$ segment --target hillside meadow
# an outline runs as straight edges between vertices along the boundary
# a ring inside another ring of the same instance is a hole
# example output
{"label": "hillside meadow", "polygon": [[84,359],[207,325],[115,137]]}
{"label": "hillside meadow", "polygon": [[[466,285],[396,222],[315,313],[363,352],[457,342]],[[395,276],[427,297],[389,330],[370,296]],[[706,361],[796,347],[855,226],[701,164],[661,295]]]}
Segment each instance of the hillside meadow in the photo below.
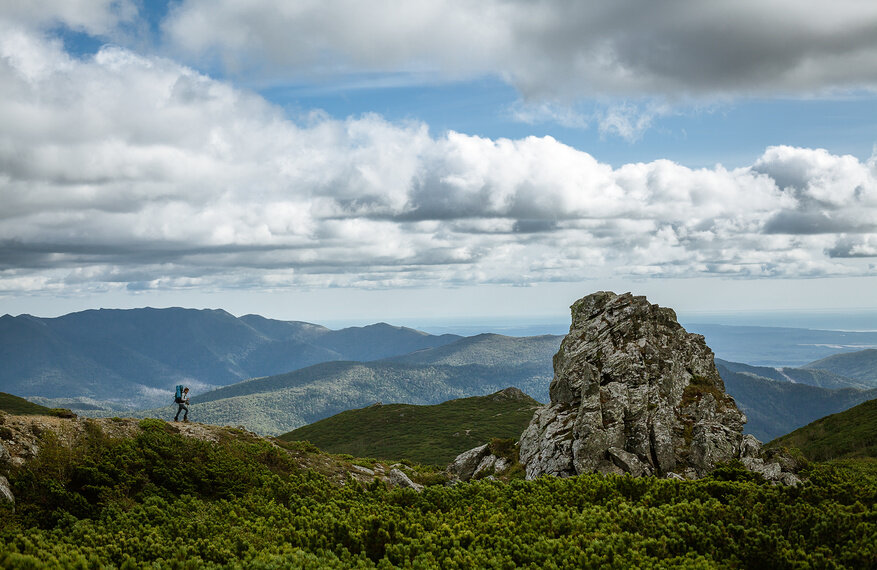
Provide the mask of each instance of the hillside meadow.
{"label": "hillside meadow", "polygon": [[213,443],[180,436],[169,423],[143,419],[136,437],[114,438],[92,427],[75,447],[65,446],[49,431],[41,435],[41,454],[20,468],[1,467],[17,498],[15,509],[0,505],[0,566],[7,568],[147,568],[392,568],[618,568],[641,567],[686,568],[867,568],[877,563],[877,463],[870,459],[809,465],[809,482],[797,487],[773,486],[737,465],[726,465],[701,481],[681,481],[597,475],[502,482],[489,480],[446,486],[442,475],[425,467],[409,469],[413,476],[428,485],[423,492],[385,486],[381,481],[366,485],[302,467],[302,456],[322,453],[299,443],[240,436]]}
{"label": "hillside meadow", "polygon": [[374,405],[364,408],[346,411],[278,436],[285,441],[309,441],[321,449],[329,452],[396,460],[407,459],[418,463],[445,466],[459,454],[494,438],[516,440],[529,423],[539,403],[513,387],[491,395],[452,400],[431,406],[421,406],[402,404]]}

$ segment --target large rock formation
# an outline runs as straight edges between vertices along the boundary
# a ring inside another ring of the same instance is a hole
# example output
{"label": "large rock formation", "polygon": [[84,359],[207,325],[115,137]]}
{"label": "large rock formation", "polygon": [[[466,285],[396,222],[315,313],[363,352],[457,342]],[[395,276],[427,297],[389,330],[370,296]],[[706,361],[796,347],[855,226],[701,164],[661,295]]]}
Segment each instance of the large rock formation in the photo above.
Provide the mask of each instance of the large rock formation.
{"label": "large rock formation", "polygon": [[529,479],[545,474],[567,476],[590,472],[666,476],[701,477],[722,461],[757,458],[761,445],[753,436],[743,436],[742,429],[746,419],[727,392],[714,363],[714,356],[701,335],[688,333],[677,321],[673,310],[649,303],[644,297],[600,291],[579,300],[572,307],[572,325],[554,359],[554,377],[550,385],[550,404],[539,409],[520,439],[520,458]]}

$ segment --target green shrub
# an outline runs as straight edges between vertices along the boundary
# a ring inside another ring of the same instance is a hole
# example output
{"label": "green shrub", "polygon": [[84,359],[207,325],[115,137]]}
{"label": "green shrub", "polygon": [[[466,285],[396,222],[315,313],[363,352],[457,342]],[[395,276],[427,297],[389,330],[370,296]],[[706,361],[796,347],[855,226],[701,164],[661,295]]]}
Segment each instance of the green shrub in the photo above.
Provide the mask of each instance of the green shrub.
{"label": "green shrub", "polygon": [[[135,438],[116,440],[92,429],[75,448],[66,448],[46,433],[39,458],[8,474],[18,500],[15,512],[3,512],[0,527],[0,567],[143,567],[208,568],[231,567],[279,568],[434,567],[462,568],[735,567],[741,568],[874,567],[877,556],[877,462],[850,461],[813,465],[809,482],[790,489],[762,482],[735,463],[720,466],[712,476],[696,482],[598,475],[503,482],[483,480],[468,484],[428,486],[421,494],[408,489],[388,489],[384,483],[335,485],[314,471],[299,469],[292,459],[301,451],[280,449],[266,442],[231,438],[215,444],[183,437],[158,420],[143,420],[143,431]],[[414,477],[430,476],[429,470],[415,466]]]}

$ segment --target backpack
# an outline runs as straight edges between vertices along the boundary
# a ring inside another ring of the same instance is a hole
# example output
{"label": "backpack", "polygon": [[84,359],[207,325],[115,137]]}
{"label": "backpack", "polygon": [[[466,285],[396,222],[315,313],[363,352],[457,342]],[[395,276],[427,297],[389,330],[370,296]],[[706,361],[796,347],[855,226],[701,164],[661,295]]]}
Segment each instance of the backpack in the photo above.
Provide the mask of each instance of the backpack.
{"label": "backpack", "polygon": [[182,385],[177,385],[176,388],[174,400],[174,403],[181,403],[182,401],[183,392],[184,386]]}

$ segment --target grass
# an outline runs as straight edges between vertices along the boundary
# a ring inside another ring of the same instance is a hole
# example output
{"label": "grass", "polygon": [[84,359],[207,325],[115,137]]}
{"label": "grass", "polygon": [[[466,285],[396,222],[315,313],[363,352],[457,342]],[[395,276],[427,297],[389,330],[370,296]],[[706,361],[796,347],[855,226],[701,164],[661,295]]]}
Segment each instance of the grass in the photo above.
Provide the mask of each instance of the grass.
{"label": "grass", "polygon": [[538,403],[531,399],[502,399],[493,395],[453,400],[436,405],[422,406],[403,404],[377,405],[344,412],[292,431],[279,437],[285,441],[305,440],[330,453],[344,453],[360,457],[371,457],[388,460],[407,460],[428,465],[446,465],[460,453],[496,438],[518,438],[528,424]]}
{"label": "grass", "polygon": [[31,402],[25,399],[11,394],[0,392],[0,410],[15,415],[41,415],[65,417],[76,417],[70,410],[58,408],[49,408]]}
{"label": "grass", "polygon": [[866,457],[877,458],[877,399],[873,399],[842,412],[824,417],[770,442],[767,446],[774,447],[782,446],[798,448],[806,458],[815,461]]}

